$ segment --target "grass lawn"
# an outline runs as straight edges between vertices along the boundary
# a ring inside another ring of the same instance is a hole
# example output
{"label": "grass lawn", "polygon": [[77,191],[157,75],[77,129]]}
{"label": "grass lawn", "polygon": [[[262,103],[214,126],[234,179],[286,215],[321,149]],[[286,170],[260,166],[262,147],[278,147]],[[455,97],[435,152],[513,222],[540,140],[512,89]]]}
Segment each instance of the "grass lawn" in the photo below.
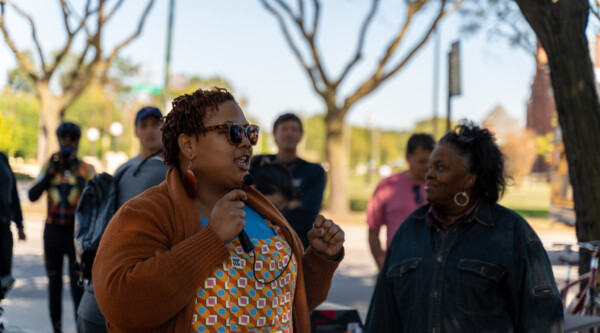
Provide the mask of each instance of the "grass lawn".
{"label": "grass lawn", "polygon": [[[520,214],[527,217],[547,217],[550,200],[550,184],[543,182],[524,183],[521,187],[509,186],[504,197],[500,200],[500,204],[516,211]],[[369,182],[366,176],[350,176],[348,183],[348,189],[351,202],[351,207],[353,211],[362,211],[366,209],[367,203],[380,180],[379,176],[373,176]]]}
{"label": "grass lawn", "polygon": [[500,200],[500,204],[516,211],[520,214],[526,217],[547,217],[550,203],[550,187],[549,183],[541,182],[523,184],[521,187],[510,186],[507,190],[504,197]]}

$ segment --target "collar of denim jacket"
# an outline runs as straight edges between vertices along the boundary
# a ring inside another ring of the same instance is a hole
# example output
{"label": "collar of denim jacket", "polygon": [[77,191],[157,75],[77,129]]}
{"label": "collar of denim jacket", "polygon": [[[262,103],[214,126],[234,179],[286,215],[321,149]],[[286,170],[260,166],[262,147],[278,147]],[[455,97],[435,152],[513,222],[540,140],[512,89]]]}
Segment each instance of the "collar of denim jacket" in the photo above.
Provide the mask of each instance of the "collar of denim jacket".
{"label": "collar of denim jacket", "polygon": [[472,217],[467,219],[465,222],[467,223],[475,221],[485,226],[490,227],[494,225],[491,212],[491,206],[484,198],[479,198],[475,209],[472,214]]}

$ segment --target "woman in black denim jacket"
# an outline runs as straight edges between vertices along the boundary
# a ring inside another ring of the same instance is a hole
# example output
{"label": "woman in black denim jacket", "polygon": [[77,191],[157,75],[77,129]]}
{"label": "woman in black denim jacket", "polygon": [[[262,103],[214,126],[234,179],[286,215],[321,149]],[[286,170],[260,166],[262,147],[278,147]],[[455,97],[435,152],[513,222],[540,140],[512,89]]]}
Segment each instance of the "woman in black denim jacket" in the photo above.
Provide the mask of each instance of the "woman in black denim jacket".
{"label": "woman in black denim jacket", "polygon": [[390,246],[372,298],[365,330],[370,333],[389,332],[563,332],[563,308],[556,286],[548,257],[538,237],[525,220],[516,213],[496,203],[506,188],[504,158],[489,131],[467,122],[442,138],[431,155],[425,190],[429,204],[413,212],[400,227]]}

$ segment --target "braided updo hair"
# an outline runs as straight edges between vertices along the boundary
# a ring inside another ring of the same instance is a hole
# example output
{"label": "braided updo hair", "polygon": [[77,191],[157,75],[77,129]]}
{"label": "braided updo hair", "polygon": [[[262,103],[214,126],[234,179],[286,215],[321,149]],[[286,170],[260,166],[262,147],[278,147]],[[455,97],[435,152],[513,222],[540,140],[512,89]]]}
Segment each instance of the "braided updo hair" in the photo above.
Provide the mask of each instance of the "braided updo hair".
{"label": "braided updo hair", "polygon": [[451,144],[468,162],[467,168],[469,172],[474,173],[477,177],[476,182],[473,188],[476,194],[491,203],[496,203],[505,192],[507,184],[506,181],[507,177],[505,167],[504,156],[495,142],[494,136],[487,129],[479,127],[472,121],[464,120],[456,127],[454,132],[449,132],[440,139],[438,145],[445,144]]}
{"label": "braided updo hair", "polygon": [[209,90],[205,90],[199,89],[190,94],[185,94],[176,98],[172,103],[172,109],[164,118],[164,124],[162,127],[162,139],[164,147],[164,164],[169,167],[178,167],[179,163],[179,149],[178,138],[180,134],[193,135],[204,134],[204,121],[208,115],[217,112],[219,105],[227,101],[236,102],[233,96],[224,88],[213,87]]}

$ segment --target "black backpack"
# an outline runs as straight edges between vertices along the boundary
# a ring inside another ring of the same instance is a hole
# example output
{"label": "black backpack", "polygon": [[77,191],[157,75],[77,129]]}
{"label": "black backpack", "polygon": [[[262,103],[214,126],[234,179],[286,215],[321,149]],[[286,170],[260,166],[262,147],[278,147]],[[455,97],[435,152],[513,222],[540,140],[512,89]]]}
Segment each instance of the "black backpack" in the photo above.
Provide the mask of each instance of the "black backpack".
{"label": "black backpack", "polygon": [[121,172],[113,177],[110,174],[104,173],[97,175],[89,181],[83,191],[76,209],[75,222],[75,250],[80,272],[80,278],[91,279],[91,270],[99,243],[108,223],[118,209],[118,200],[117,200],[119,180],[127,168],[124,168]]}

